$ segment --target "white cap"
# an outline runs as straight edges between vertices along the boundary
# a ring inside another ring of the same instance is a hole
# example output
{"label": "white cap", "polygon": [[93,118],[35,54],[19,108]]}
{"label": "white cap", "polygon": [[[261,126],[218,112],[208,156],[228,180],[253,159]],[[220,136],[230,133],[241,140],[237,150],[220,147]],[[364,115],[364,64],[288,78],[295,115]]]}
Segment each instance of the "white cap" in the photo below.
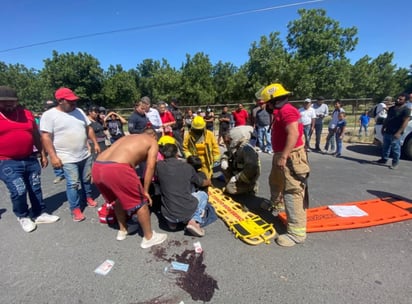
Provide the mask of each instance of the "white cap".
{"label": "white cap", "polygon": [[311,100],[310,98],[306,98],[304,101],[305,103],[308,102],[309,102],[310,104]]}

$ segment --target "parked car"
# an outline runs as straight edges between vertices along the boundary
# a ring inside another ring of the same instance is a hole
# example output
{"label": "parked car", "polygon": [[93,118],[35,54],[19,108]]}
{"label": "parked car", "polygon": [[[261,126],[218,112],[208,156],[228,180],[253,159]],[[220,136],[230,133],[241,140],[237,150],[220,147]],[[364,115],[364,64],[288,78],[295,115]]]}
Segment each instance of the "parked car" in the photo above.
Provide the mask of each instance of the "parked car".
{"label": "parked car", "polygon": [[[401,137],[401,148],[402,156],[407,159],[412,160],[412,115],[411,118],[402,136]],[[374,130],[375,137],[374,139],[374,143],[380,145],[383,143],[383,136],[381,132],[382,127],[381,123],[380,125],[375,125]]]}

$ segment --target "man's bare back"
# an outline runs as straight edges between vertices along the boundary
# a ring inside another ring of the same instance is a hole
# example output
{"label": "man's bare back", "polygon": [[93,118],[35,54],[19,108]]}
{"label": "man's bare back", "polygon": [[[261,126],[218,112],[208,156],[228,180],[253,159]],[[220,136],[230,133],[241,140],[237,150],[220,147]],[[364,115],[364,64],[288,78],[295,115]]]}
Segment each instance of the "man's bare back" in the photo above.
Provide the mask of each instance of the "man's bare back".
{"label": "man's bare back", "polygon": [[155,135],[154,136],[149,134],[144,133],[142,134],[134,134],[122,137],[116,141],[113,145],[103,152],[97,157],[97,161],[108,161],[120,163],[128,163],[134,168],[140,163],[146,161],[149,163],[153,162],[154,163],[156,162],[158,150],[158,146]]}

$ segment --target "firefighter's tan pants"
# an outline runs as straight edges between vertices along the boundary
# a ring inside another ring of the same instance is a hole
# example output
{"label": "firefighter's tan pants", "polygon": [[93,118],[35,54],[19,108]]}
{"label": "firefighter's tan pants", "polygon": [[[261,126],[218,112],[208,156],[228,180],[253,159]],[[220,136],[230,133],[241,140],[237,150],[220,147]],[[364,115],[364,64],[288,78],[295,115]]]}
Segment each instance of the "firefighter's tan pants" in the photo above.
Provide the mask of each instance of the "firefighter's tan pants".
{"label": "firefighter's tan pants", "polygon": [[307,178],[310,170],[307,159],[307,156],[303,146],[293,150],[288,158],[290,158],[284,170],[281,170],[277,165],[277,161],[281,156],[281,152],[273,154],[272,167],[269,177],[269,183],[271,194],[271,200],[275,205],[283,199],[287,217],[287,233],[301,237],[306,237],[306,210],[304,206],[304,198],[306,185],[303,181]]}

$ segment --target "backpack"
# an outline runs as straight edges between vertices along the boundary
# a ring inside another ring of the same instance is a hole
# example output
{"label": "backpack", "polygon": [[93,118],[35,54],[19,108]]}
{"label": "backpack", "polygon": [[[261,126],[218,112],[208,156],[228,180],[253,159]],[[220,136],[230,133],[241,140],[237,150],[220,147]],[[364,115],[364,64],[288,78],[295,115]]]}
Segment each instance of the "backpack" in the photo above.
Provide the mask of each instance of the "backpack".
{"label": "backpack", "polygon": [[377,113],[377,105],[373,106],[373,107],[369,109],[368,114],[367,112],[368,117],[373,118],[375,118]]}

